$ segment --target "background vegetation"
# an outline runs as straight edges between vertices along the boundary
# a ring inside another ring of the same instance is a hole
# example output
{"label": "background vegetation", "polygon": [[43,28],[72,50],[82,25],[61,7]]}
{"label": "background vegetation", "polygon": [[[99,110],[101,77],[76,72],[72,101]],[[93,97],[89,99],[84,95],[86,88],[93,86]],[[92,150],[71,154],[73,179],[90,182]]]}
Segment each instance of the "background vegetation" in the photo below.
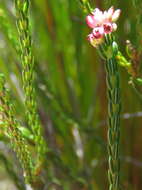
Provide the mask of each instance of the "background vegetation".
{"label": "background vegetation", "polygon": [[[35,83],[39,117],[41,122],[45,140],[48,145],[48,151],[46,155],[46,164],[40,168],[39,176],[45,185],[43,189],[56,190],[60,189],[69,190],[106,190],[108,185],[107,176],[107,108],[106,87],[104,63],[99,57],[95,49],[86,40],[89,30],[85,23],[85,17],[87,14],[84,9],[79,0],[32,0],[30,4],[30,27],[32,34],[33,44],[33,48],[35,59]],[[142,153],[141,148],[142,140],[141,136],[142,132],[142,100],[135,90],[129,82],[130,76],[124,68],[119,68],[120,72],[122,100],[121,125],[121,181],[122,189],[133,190],[138,190],[142,185]],[[25,115],[26,111],[24,105],[24,95],[22,87],[22,67],[20,57],[18,35],[16,24],[16,17],[14,7],[14,1],[8,0],[0,0],[0,72],[4,73],[6,80],[6,86],[10,89],[11,99],[14,105],[14,116],[21,123],[19,128],[29,147],[33,160],[36,158],[32,131],[28,126]],[[118,31],[115,33],[119,48],[129,60],[126,50],[126,40],[130,40],[135,51],[135,57],[131,57],[137,68],[139,66],[141,72],[142,36],[142,0],[136,0],[114,1],[108,0],[94,0],[90,1],[92,8],[98,7],[104,10],[113,5],[123,11],[118,22]],[[22,170],[18,160],[12,150],[8,137],[4,135],[4,127],[1,123],[0,134],[0,154],[1,172],[4,177],[6,173],[19,190],[25,190],[26,188],[23,181]]]}

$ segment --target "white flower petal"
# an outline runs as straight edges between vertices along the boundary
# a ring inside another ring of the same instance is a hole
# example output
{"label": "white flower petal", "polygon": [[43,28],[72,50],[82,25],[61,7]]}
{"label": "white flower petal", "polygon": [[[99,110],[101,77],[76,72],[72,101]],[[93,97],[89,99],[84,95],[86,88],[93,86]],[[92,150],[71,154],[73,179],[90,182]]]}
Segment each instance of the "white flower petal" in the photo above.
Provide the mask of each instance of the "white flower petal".
{"label": "white flower petal", "polygon": [[118,21],[116,20],[119,18],[121,11],[122,10],[118,9],[113,13],[112,18],[112,22]]}
{"label": "white flower petal", "polygon": [[112,24],[113,31],[116,31],[117,29],[117,24],[115,23]]}

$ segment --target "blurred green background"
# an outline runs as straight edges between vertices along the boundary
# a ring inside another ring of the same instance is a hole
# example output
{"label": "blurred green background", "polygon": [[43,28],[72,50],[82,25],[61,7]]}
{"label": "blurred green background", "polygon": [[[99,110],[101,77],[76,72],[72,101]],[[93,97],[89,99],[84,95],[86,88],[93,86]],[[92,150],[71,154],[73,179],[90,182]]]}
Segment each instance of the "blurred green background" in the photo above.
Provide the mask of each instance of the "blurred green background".
{"label": "blurred green background", "polygon": [[[36,68],[35,77],[35,81],[39,115],[42,123],[45,138],[50,148],[54,151],[55,155],[48,155],[47,158],[48,177],[47,182],[49,189],[80,190],[104,190],[108,188],[107,173],[107,104],[104,62],[99,57],[95,49],[89,43],[86,38],[90,31],[85,22],[86,13],[78,0],[31,0],[30,25],[32,34],[34,51]],[[120,156],[121,162],[121,181],[122,189],[133,190],[139,190],[142,185],[142,109],[142,101],[129,83],[129,76],[125,69],[120,68],[121,89],[122,95],[121,130],[121,152]],[[7,85],[10,89],[15,107],[15,116],[21,122],[21,126],[26,126],[25,119],[25,112],[23,102],[24,93],[22,89],[21,70],[21,64],[18,56],[19,52],[18,38],[15,21],[14,1],[8,0],[0,0],[0,72],[4,73],[6,77]],[[128,59],[125,49],[126,45],[126,40],[130,40],[139,55],[141,55],[142,43],[142,0],[127,0],[123,1],[105,0],[93,0],[89,2],[93,8],[99,7],[103,10],[108,8],[113,5],[116,8],[120,8],[122,11],[118,24],[118,29],[115,33],[119,48]],[[9,140],[3,136],[3,132],[1,129],[0,138],[0,177],[0,184],[3,180],[9,180],[8,176],[15,181],[12,174],[7,167],[9,161],[13,165],[9,167],[18,175],[18,171],[14,168],[19,166],[18,162],[10,149]],[[135,61],[139,66],[141,63],[141,58]],[[1,190],[7,190],[4,186]],[[13,187],[6,187],[9,190]]]}

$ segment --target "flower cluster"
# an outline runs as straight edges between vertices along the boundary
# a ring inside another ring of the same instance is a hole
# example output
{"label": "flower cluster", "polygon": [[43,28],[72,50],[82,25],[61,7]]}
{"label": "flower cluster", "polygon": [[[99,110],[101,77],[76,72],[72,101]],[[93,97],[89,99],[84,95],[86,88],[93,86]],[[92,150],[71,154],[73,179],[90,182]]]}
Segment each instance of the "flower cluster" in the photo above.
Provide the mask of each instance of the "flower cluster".
{"label": "flower cluster", "polygon": [[120,9],[114,10],[114,6],[107,10],[109,11],[105,11],[103,12],[101,11],[97,8],[89,15],[86,17],[86,22],[89,27],[93,29],[91,34],[88,35],[88,39],[93,46],[95,47],[103,41],[103,38],[105,34],[107,34],[111,33],[117,29],[117,26],[115,22],[116,22],[120,15]]}

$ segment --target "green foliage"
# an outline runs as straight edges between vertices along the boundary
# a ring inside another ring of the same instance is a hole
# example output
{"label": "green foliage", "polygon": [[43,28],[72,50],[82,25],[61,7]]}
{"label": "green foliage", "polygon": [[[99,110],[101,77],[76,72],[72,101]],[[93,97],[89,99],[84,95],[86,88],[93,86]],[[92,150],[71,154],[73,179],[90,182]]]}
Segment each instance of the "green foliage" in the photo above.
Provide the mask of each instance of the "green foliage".
{"label": "green foliage", "polygon": [[39,119],[37,113],[37,106],[35,97],[34,78],[34,58],[32,50],[32,43],[29,26],[29,13],[28,15],[29,9],[29,0],[24,0],[26,1],[20,0],[15,0],[15,5],[17,20],[17,27],[19,35],[19,39],[21,50],[21,62],[23,67],[22,71],[23,87],[25,95],[25,105],[27,120],[28,124],[31,128],[33,132],[34,136],[34,140],[36,144],[37,148],[38,156],[37,167],[41,164],[42,160],[45,155],[46,150],[46,146],[43,138],[41,132],[41,128]]}
{"label": "green foliage", "polygon": [[109,115],[108,122],[108,140],[109,166],[108,172],[109,184],[109,189],[112,190],[119,190],[120,188],[120,181],[119,183],[120,173],[119,175],[120,170],[119,155],[120,155],[119,150],[120,129],[120,111],[121,107],[120,100],[120,83],[118,67],[116,56],[118,52],[118,47],[115,41],[111,40],[108,45],[110,45],[112,48],[112,55],[106,59],[106,71],[107,75],[106,77],[108,92],[108,111]]}
{"label": "green foliage", "polygon": [[4,87],[5,83],[3,75],[1,73],[0,78],[0,105],[1,103],[0,109],[1,115],[1,119],[4,123],[4,126],[6,133],[10,139],[11,141],[12,146],[18,157],[20,161],[23,168],[26,181],[31,183],[32,181],[32,163],[31,156],[29,152],[28,147],[26,142],[22,136],[21,132],[19,130],[19,125],[17,121],[14,117],[13,104],[12,104],[10,99],[8,90]]}

